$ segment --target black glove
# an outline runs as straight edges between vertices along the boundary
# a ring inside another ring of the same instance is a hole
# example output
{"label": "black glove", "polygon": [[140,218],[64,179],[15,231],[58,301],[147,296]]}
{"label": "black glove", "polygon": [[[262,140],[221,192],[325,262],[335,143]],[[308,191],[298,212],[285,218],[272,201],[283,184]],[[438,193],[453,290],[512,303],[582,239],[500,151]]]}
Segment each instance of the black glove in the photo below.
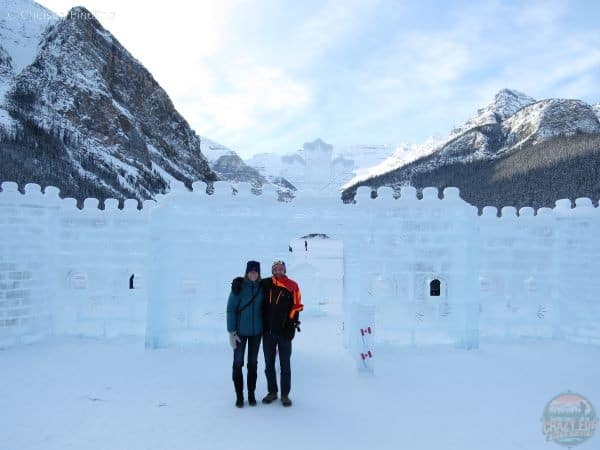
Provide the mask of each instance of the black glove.
{"label": "black glove", "polygon": [[242,277],[237,277],[232,280],[231,287],[232,292],[236,295],[240,294],[242,289],[244,278]]}
{"label": "black glove", "polygon": [[299,320],[295,319],[291,319],[288,324],[286,328],[287,328],[287,331],[286,331],[288,338],[293,339],[293,336],[294,338],[296,332],[301,332],[300,323],[301,323]]}

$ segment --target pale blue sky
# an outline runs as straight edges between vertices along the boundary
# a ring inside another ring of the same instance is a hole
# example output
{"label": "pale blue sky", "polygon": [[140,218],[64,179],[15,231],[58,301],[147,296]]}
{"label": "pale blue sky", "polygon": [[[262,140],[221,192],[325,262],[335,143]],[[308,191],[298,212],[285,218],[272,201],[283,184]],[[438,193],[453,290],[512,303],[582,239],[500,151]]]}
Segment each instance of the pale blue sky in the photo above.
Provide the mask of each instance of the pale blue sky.
{"label": "pale blue sky", "polygon": [[185,1],[69,0],[40,0],[41,4],[62,15],[78,3],[94,12],[102,23],[150,70],[197,133],[227,145],[244,157],[261,152],[290,152],[319,137],[334,145],[419,143],[432,135],[444,135],[492,100],[495,93],[506,86],[540,99],[552,97],[578,98],[593,104],[600,101],[600,7],[596,1],[561,1],[557,0],[512,2],[492,1],[364,1],[360,0],[314,1],[227,0],[190,2]]}

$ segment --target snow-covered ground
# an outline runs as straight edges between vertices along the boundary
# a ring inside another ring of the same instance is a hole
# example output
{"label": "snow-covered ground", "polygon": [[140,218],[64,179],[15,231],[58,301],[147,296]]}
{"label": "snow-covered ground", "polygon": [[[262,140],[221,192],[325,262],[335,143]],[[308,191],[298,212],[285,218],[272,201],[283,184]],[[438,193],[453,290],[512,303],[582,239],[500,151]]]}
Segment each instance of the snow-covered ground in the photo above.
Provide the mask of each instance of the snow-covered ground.
{"label": "snow-covered ground", "polygon": [[[236,409],[231,378],[231,353],[223,331],[223,344],[144,351],[143,339],[131,338],[108,341],[65,339],[1,351],[2,381],[0,385],[0,448],[4,450],[71,449],[101,450],[170,449],[261,449],[274,447],[288,449],[524,449],[529,450],[559,448],[543,438],[541,420],[543,408],[552,397],[569,389],[582,394],[594,404],[600,404],[600,349],[588,346],[540,341],[523,344],[484,344],[479,350],[469,351],[440,346],[421,348],[375,348],[375,374],[359,373],[351,357],[343,350],[339,316],[303,317],[303,330],[295,337],[292,361],[292,408],[283,408],[279,403]],[[600,438],[596,436],[578,448],[593,449],[600,444]],[[262,396],[267,388],[263,377],[259,377],[257,394]],[[259,375],[265,366],[259,357]]]}

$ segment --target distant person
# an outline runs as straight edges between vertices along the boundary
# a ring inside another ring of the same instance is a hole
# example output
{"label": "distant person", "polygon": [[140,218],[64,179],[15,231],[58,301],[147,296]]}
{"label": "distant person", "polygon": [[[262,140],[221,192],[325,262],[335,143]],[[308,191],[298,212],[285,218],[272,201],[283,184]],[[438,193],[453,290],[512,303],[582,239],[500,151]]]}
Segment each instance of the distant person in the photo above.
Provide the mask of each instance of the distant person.
{"label": "distant person", "polygon": [[247,261],[245,276],[236,278],[232,282],[232,286],[227,305],[227,330],[229,334],[230,344],[233,349],[233,356],[232,377],[236,394],[236,405],[239,409],[244,406],[243,385],[244,387],[242,368],[243,368],[246,345],[248,345],[247,370],[247,380],[248,402],[250,406],[256,406],[255,392],[257,377],[257,366],[258,354],[263,331],[263,316],[264,290],[261,285],[260,270],[260,263],[256,261]]}
{"label": "distant person", "polygon": [[305,251],[307,251],[308,245],[308,244],[307,240],[304,241]]}
{"label": "distant person", "polygon": [[303,310],[303,306],[301,302],[301,293],[297,283],[286,276],[286,267],[284,261],[275,261],[272,266],[272,277],[264,279],[262,284],[265,294],[263,313],[263,350],[265,361],[265,373],[267,380],[268,392],[261,402],[268,404],[277,399],[278,389],[275,367],[275,362],[277,351],[279,352],[281,395],[281,401],[284,406],[288,407],[292,405],[289,395],[291,388],[291,365],[292,341],[299,326],[299,312]]}
{"label": "distant person", "polygon": [[288,250],[291,254],[293,251],[292,247],[290,244],[288,247]]}

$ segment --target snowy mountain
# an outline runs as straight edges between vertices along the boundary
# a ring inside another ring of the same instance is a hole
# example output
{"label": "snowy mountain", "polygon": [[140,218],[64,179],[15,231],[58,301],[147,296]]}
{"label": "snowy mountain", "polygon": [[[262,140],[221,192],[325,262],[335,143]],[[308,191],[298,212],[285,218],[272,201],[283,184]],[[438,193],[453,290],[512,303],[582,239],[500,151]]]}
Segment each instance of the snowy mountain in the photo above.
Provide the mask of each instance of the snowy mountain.
{"label": "snowy mountain", "polygon": [[2,13],[0,17],[0,131],[14,124],[3,105],[3,99],[6,93],[11,87],[15,74],[19,73],[27,66],[33,62],[38,52],[38,46],[45,30],[52,24],[56,23],[60,19],[55,14],[30,0],[1,0],[0,4]]}
{"label": "snowy mountain", "polygon": [[261,153],[253,155],[250,159],[245,160],[246,164],[256,169],[262,176],[285,176],[294,186],[299,186],[303,180],[302,176],[305,165],[304,161],[301,156],[296,153],[282,156],[274,153]]}
{"label": "snowy mountain", "polygon": [[74,8],[63,19],[29,0],[0,0],[3,16],[0,22],[0,146],[0,181],[16,181],[21,185],[32,182],[60,187],[62,195],[77,198],[80,205],[85,197],[149,199],[168,190],[173,180],[183,181],[190,188],[192,182],[199,180],[209,183],[218,179],[234,182],[249,182],[258,187],[266,183],[274,183],[283,197],[291,196],[295,188],[285,180],[274,177],[266,178],[248,166],[232,151],[208,139],[199,137],[174,107],[168,96],[151,75],[85,8]]}
{"label": "snowy mountain", "polygon": [[246,164],[239,156],[236,152],[205,137],[201,137],[201,148],[202,152],[206,157],[212,170],[217,174],[220,180],[228,181],[232,183],[238,183],[243,182],[252,184],[254,186],[259,187],[265,184],[271,184],[275,185],[282,199],[292,197],[296,188],[284,178],[267,174],[263,175],[256,169]]}
{"label": "snowy mountain", "polygon": [[59,19],[57,15],[40,5],[30,0],[3,0],[0,2],[2,13],[0,20],[0,43],[11,59],[11,63],[14,73],[19,73],[24,68],[33,62],[38,52],[38,45],[43,34],[49,26],[56,23]]}
{"label": "snowy mountain", "polygon": [[392,152],[394,147],[390,145],[359,145],[335,147],[318,138],[314,141],[305,143],[302,148],[292,153],[281,155],[270,153],[257,154],[248,159],[247,163],[266,176],[270,174],[284,177],[289,180],[300,189],[309,190],[316,192],[337,192],[340,186],[360,173],[362,169],[384,161]]}
{"label": "snowy mountain", "polygon": [[600,103],[597,104],[593,105],[593,108],[596,114],[600,121]]}
{"label": "snowy mountain", "polygon": [[[176,110],[168,96],[144,67],[84,8],[73,8],[65,18],[49,20],[49,27],[42,33],[34,61],[14,74],[3,100],[3,105],[10,118],[1,135],[2,145],[0,179],[59,186],[63,195],[76,197],[79,201],[88,196],[103,199],[107,197],[147,199],[167,190],[171,181],[177,179],[189,186],[195,180],[212,181],[217,179],[201,152],[200,139]],[[29,15],[36,14],[36,4],[22,1],[18,4],[24,9],[15,18],[27,23]],[[21,48],[31,49],[36,36],[30,33],[20,47],[15,43],[16,53]],[[23,30],[16,26],[3,24],[3,30]],[[21,58],[21,64],[28,64]]]}
{"label": "snowy mountain", "polygon": [[[0,46],[0,98],[4,98],[6,91],[10,88],[10,84],[14,76],[11,57],[5,49]],[[11,124],[11,120],[6,110],[0,106],[0,128],[3,129]]]}
{"label": "snowy mountain", "polygon": [[411,145],[405,144],[400,146],[386,159],[378,164],[371,167],[366,167],[359,171],[356,176],[348,181],[342,188],[344,190],[373,177],[381,175],[406,165],[416,160],[439,151],[461,136],[478,127],[497,124],[523,107],[534,103],[535,99],[513,90],[504,89],[497,93],[493,101],[485,107],[478,110],[476,115],[460,126],[455,127],[446,138],[430,138],[420,145]]}
{"label": "snowy mountain", "polygon": [[345,202],[352,198],[358,186],[365,185],[375,188],[384,185],[398,189],[403,185],[413,185],[419,188],[427,186],[458,186],[463,198],[477,206],[552,206],[557,199],[584,196],[598,199],[600,188],[597,183],[600,160],[600,123],[593,108],[580,100],[551,99],[539,101],[518,92],[506,89],[499,92],[492,103],[478,111],[473,118],[453,130],[447,138],[437,141],[430,141],[409,151],[396,151],[389,159],[346,184],[342,194]]}

